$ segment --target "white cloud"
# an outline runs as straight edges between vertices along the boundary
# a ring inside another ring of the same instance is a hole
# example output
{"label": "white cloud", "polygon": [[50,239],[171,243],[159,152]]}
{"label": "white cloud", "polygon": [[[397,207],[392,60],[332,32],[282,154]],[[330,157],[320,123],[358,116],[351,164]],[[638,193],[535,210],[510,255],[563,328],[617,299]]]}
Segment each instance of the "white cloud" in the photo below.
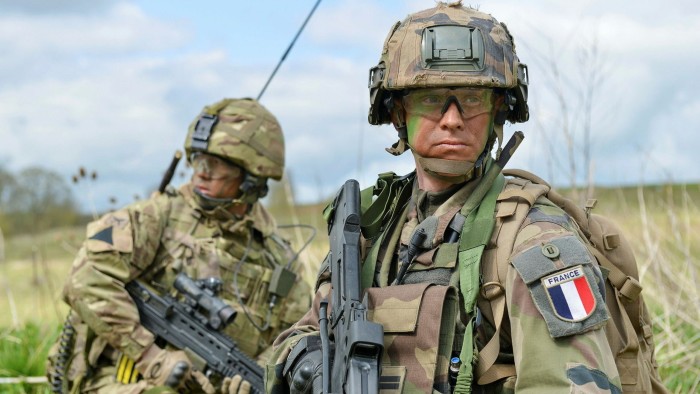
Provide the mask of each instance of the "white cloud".
{"label": "white cloud", "polygon": [[[42,164],[68,176],[81,164],[101,174],[93,193],[100,196],[115,195],[122,205],[157,183],[174,150],[181,147],[188,124],[205,105],[226,97],[256,96],[275,64],[248,64],[246,56],[261,50],[249,31],[263,31],[265,26],[229,26],[230,36],[236,40],[235,54],[222,47],[200,48],[193,38],[206,42],[207,34],[195,30],[195,24],[170,21],[145,11],[135,2],[118,2],[80,12],[66,5],[61,12],[39,12],[41,1],[34,1],[27,10],[0,14],[0,86],[0,162],[14,170],[32,164]],[[576,87],[581,73],[577,54],[597,37],[606,77],[597,97],[593,122],[598,181],[615,182],[638,176],[647,152],[680,179],[697,179],[699,144],[692,126],[700,105],[694,98],[700,83],[693,77],[699,54],[692,49],[700,45],[698,6],[688,1],[687,8],[667,7],[660,13],[641,3],[633,7],[595,0],[569,4],[543,0],[526,4],[510,1],[480,7],[507,23],[516,40],[519,55],[531,68],[531,122],[507,128],[526,131],[527,138],[511,162],[564,182],[565,146],[557,137],[561,111],[547,86],[546,57],[555,58],[569,85]],[[434,4],[423,1],[378,2],[362,0],[322,3],[290,58],[282,66],[262,101],[278,118],[286,133],[288,170],[292,173],[298,199],[307,203],[332,192],[347,178],[358,178],[363,186],[372,184],[377,173],[391,170],[403,174],[413,169],[411,156],[395,158],[383,151],[397,139],[391,127],[370,127],[366,121],[368,105],[367,72],[379,58],[381,46],[390,26],[411,12]],[[663,171],[651,171],[647,165],[645,179],[663,179]]]}

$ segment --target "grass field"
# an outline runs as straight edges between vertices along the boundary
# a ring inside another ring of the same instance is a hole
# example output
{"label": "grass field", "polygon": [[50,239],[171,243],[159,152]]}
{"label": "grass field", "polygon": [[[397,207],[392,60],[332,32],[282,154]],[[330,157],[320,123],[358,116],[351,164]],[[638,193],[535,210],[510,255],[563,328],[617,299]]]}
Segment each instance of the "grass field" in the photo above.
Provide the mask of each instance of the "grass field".
{"label": "grass field", "polygon": [[[698,291],[700,238],[700,185],[599,189],[595,192],[600,201],[594,211],[611,217],[621,226],[634,245],[645,297],[653,315],[658,364],[665,383],[674,393],[692,393],[700,391],[700,298]],[[60,299],[60,291],[71,262],[84,234],[84,228],[69,228],[49,232],[36,236],[22,236],[5,240],[5,261],[0,261],[0,331],[0,377],[17,376],[42,376],[45,356],[67,311]],[[308,282],[314,281],[317,266],[327,250],[327,235],[320,212],[324,204],[295,207],[284,202],[271,207],[280,224],[307,223],[318,229],[316,238],[300,256],[306,267],[304,275]],[[47,387],[39,385],[0,385],[0,393],[47,392]],[[297,248],[303,244],[310,233],[307,228],[287,229]]]}

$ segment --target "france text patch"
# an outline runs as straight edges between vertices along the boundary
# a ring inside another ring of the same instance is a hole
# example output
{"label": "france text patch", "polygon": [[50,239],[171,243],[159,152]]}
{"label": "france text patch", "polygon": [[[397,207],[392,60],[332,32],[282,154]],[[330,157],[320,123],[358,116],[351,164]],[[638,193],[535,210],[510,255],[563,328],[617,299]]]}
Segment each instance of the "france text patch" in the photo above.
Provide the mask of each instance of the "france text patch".
{"label": "france text patch", "polygon": [[552,305],[556,316],[562,320],[574,322],[581,321],[589,317],[595,311],[596,303],[596,299],[584,271],[581,265],[541,278],[541,282],[544,287]]}

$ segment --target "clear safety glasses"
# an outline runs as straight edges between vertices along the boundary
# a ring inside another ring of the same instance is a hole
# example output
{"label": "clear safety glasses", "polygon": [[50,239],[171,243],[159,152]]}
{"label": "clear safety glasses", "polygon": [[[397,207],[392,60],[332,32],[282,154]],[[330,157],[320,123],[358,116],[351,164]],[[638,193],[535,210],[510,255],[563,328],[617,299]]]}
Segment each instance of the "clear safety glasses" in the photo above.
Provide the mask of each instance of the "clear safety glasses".
{"label": "clear safety glasses", "polygon": [[212,155],[201,153],[195,153],[192,157],[191,164],[195,174],[200,174],[211,180],[217,180],[234,179],[240,176],[242,172],[241,168],[218,157]]}
{"label": "clear safety glasses", "polygon": [[410,90],[403,98],[403,104],[406,110],[410,114],[418,115],[433,120],[438,121],[447,110],[451,103],[456,103],[460,112],[464,118],[470,118],[491,111],[493,104],[493,90],[488,88],[425,88]]}

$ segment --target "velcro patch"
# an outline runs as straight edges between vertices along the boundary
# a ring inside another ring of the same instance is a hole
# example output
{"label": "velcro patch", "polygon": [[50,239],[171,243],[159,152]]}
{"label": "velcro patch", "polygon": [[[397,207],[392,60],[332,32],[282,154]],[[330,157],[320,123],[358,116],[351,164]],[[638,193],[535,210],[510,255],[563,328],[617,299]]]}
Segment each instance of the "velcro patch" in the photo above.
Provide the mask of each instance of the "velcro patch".
{"label": "velcro patch", "polygon": [[581,321],[589,317],[595,311],[596,301],[589,283],[583,271],[582,265],[577,267],[548,276],[541,279],[554,310],[554,312],[560,319],[573,322]]}
{"label": "velcro patch", "polygon": [[120,210],[112,213],[107,214],[96,221],[89,223],[87,227],[87,232],[86,249],[91,252],[96,252],[115,251],[125,253],[133,252],[133,244],[131,222],[128,212],[124,210]]}
{"label": "velcro patch", "polygon": [[573,335],[601,327],[609,318],[601,290],[602,277],[582,241],[574,236],[565,236],[551,240],[545,246],[537,244],[513,257],[512,263],[530,292],[534,303],[546,322],[550,335],[555,338]]}

